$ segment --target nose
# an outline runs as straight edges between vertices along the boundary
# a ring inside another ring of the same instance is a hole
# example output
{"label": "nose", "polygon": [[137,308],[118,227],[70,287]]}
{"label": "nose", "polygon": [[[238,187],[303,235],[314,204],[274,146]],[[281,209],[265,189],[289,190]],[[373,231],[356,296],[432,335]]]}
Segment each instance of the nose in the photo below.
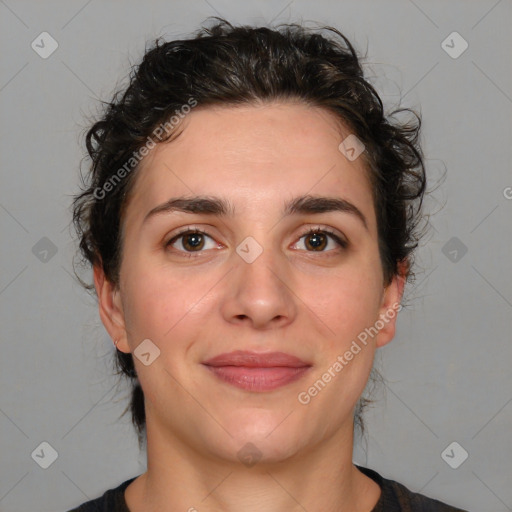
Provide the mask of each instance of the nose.
{"label": "nose", "polygon": [[285,258],[274,252],[270,248],[264,250],[254,261],[248,262],[237,254],[233,254],[235,267],[227,276],[228,283],[222,306],[222,313],[227,322],[244,325],[245,323],[254,329],[266,330],[284,327],[293,322],[297,312],[296,297],[293,292],[293,283]]}

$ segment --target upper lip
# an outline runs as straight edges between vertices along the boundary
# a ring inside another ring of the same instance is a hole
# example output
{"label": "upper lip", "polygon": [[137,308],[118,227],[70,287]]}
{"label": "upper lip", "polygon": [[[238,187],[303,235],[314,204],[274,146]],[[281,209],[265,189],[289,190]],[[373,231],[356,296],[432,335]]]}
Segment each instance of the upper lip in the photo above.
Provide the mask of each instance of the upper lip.
{"label": "upper lip", "polygon": [[225,366],[238,366],[259,368],[272,367],[285,367],[298,368],[311,366],[310,364],[292,355],[281,352],[274,352],[260,353],[248,351],[237,350],[229,353],[224,353],[207,360],[203,364],[216,367]]}

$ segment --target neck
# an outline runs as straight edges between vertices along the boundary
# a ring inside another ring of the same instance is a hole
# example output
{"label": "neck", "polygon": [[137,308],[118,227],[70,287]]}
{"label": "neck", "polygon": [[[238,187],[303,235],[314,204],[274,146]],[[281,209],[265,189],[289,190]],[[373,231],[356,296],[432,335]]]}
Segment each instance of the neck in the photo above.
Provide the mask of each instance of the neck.
{"label": "neck", "polygon": [[147,437],[148,470],[126,488],[125,496],[130,512],[169,512],[179,510],[191,512],[233,512],[241,510],[252,512],[264,510],[271,512],[299,512],[318,510],[329,512],[371,512],[380,495],[380,488],[375,482],[361,473],[352,463],[353,424],[339,430],[329,439],[323,439],[321,443],[279,462],[266,462],[262,460],[249,468],[238,461],[231,461],[205,455],[202,451],[166,434],[153,423],[148,421]]}

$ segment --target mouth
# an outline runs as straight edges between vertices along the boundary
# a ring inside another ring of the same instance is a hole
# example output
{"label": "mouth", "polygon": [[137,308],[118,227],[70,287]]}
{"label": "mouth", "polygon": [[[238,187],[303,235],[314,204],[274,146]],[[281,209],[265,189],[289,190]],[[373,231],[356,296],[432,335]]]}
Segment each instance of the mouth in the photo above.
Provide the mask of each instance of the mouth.
{"label": "mouth", "polygon": [[271,391],[291,383],[301,378],[308,372],[312,365],[294,356],[282,352],[260,353],[244,351],[237,351],[217,356],[202,363],[212,373],[221,380],[229,384],[242,389],[255,392]]}

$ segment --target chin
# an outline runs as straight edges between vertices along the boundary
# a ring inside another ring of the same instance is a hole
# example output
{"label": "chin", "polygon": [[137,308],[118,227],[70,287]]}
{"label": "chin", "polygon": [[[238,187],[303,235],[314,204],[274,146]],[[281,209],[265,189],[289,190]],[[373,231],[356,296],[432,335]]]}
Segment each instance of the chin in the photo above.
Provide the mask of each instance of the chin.
{"label": "chin", "polygon": [[223,459],[227,462],[241,464],[249,468],[256,466],[261,467],[281,463],[296,455],[301,447],[288,438],[288,442],[283,442],[283,438],[278,438],[272,439],[271,436],[267,438],[263,437],[260,439],[254,438],[232,439],[227,445],[221,446],[216,443],[211,447],[211,452],[216,458]]}
{"label": "chin", "polygon": [[[258,409],[239,410],[236,418],[224,423],[232,437],[224,436],[224,441],[227,443],[222,451],[225,458],[234,462],[241,462],[249,467],[257,463],[275,463],[283,461],[296,454],[304,440],[304,434],[301,430],[300,426],[295,424],[296,418],[292,419],[293,415],[288,416],[280,412]],[[220,444],[216,444],[217,450]]]}

